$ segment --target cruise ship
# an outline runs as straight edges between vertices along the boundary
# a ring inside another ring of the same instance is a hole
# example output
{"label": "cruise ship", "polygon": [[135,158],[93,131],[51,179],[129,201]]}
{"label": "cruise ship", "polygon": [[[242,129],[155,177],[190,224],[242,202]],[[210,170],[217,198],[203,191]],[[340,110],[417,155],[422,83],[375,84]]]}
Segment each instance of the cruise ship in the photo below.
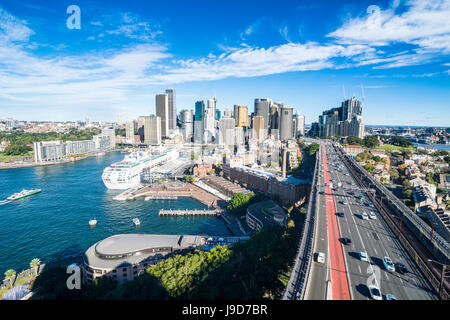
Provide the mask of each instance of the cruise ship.
{"label": "cruise ship", "polygon": [[133,152],[125,156],[125,157],[122,161],[111,164],[109,167],[105,168],[102,175],[102,179],[105,185],[109,189],[114,189],[123,190],[138,185],[140,182],[140,175],[143,170],[147,168],[152,168],[167,162],[168,161],[177,159],[179,154],[176,149],[170,149],[153,156],[151,153],[142,151]]}

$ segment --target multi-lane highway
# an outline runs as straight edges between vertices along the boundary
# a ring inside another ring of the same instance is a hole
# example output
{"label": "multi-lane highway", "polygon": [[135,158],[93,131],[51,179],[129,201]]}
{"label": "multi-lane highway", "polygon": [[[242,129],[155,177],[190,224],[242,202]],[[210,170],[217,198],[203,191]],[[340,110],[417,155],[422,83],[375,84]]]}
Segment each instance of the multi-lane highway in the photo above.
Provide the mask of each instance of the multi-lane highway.
{"label": "multi-lane highway", "polygon": [[[319,168],[319,197],[316,208],[316,233],[314,241],[314,253],[321,252],[325,253],[326,258],[324,263],[317,262],[315,253],[308,281],[305,298],[319,300],[330,299],[341,300],[354,299],[352,300],[371,299],[367,284],[374,284],[379,287],[384,299],[388,293],[400,300],[411,300],[438,299],[436,295],[383,219],[360,188],[340,159],[332,145],[325,142],[322,146],[322,162]],[[394,263],[401,262],[406,266],[408,273],[402,274],[395,271],[387,271],[382,262],[383,255],[390,257]],[[374,212],[375,218],[362,219],[362,212],[368,213]],[[360,260],[359,252],[367,252],[368,262]],[[342,238],[351,238],[351,244],[343,244]]]}

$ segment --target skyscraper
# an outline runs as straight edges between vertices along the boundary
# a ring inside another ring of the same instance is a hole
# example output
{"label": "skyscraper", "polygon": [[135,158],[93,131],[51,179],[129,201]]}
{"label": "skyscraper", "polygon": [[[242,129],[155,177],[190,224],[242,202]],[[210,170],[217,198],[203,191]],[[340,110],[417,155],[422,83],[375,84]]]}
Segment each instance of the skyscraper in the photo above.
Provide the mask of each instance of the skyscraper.
{"label": "skyscraper", "polygon": [[158,116],[151,115],[153,116],[146,116],[144,119],[144,143],[148,145],[156,145],[161,143],[161,118]]}
{"label": "skyscraper", "polygon": [[[272,104],[272,100],[267,98],[258,98],[256,99],[255,100],[255,115],[258,116],[262,116],[264,119],[264,127],[265,131],[264,134],[267,135],[267,129],[269,128],[268,123],[269,125],[269,115],[270,107]],[[266,137],[265,135],[264,140]]]}
{"label": "skyscraper", "polygon": [[207,106],[204,115],[204,124],[205,142],[208,143],[213,142],[215,135],[216,122],[215,118],[216,114],[216,109],[215,105],[216,103],[216,99],[208,99],[207,102]]}
{"label": "skyscraper", "polygon": [[341,105],[342,111],[342,117],[341,121],[350,120],[352,119],[353,115],[356,115],[361,116],[362,112],[362,103],[354,97],[351,97],[353,98],[343,101]]}
{"label": "skyscraper", "polygon": [[264,131],[265,133],[264,124],[264,117],[262,116],[255,116],[253,119],[253,138],[257,140],[259,143],[265,140],[265,136]]}
{"label": "skyscraper", "polygon": [[293,136],[293,108],[291,107],[285,106],[287,107],[282,107],[280,111],[280,127],[279,131],[280,136],[280,140],[284,141],[292,138]]}
{"label": "skyscraper", "polygon": [[180,112],[180,116],[181,128],[184,132],[184,137],[186,141],[190,140],[192,138],[194,130],[194,118],[192,110],[183,110]]}
{"label": "skyscraper", "polygon": [[248,127],[248,108],[245,106],[238,105],[236,109],[236,104],[235,106],[235,116],[234,114],[235,120],[235,125],[238,127]]}
{"label": "skyscraper", "polygon": [[167,137],[169,133],[168,124],[169,126],[169,115],[168,98],[168,94],[156,94],[156,116],[160,117],[161,125],[161,134],[163,137]]}
{"label": "skyscraper", "polygon": [[220,119],[219,124],[219,144],[223,144],[227,146],[233,146],[235,143],[235,122],[233,118],[226,118],[224,117]]}
{"label": "skyscraper", "polygon": [[134,141],[134,121],[130,121],[130,120],[126,122],[126,142],[129,143],[133,143]]}
{"label": "skyscraper", "polygon": [[203,143],[204,130],[204,126],[203,121],[205,109],[205,105],[204,101],[197,101],[195,104],[195,111],[194,132],[194,142],[199,144]]}
{"label": "skyscraper", "polygon": [[343,102],[340,107],[324,111],[319,117],[319,120],[317,124],[317,132],[313,132],[321,137],[326,136],[356,136],[362,138],[364,135],[364,124],[362,120],[362,103],[354,97]]}
{"label": "skyscraper", "polygon": [[177,114],[176,101],[176,96],[175,89],[171,88],[169,88],[165,90],[165,92],[168,96],[168,116],[169,120],[168,125],[168,130],[171,131],[175,129],[176,129],[176,118]]}

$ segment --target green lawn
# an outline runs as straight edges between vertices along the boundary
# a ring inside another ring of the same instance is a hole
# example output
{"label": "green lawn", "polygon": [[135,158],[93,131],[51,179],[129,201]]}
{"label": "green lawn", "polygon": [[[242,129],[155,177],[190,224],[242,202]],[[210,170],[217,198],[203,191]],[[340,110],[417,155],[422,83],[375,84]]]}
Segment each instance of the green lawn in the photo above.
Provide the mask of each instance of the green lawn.
{"label": "green lawn", "polygon": [[0,152],[0,162],[9,162],[13,160],[19,160],[23,157],[27,157],[32,156],[34,155],[33,151],[29,151],[24,155],[20,156],[14,155],[6,155],[2,152]]}
{"label": "green lawn", "polygon": [[384,145],[375,147],[375,149],[383,149],[387,151],[397,150],[404,151],[414,151],[414,147],[401,147],[393,145],[386,144]]}

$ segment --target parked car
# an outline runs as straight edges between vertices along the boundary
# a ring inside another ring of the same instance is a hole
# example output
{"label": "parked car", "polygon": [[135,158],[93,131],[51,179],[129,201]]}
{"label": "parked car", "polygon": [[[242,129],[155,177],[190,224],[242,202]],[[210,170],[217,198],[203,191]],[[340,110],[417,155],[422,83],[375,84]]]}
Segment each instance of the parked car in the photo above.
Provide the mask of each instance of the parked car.
{"label": "parked car", "polygon": [[395,271],[395,267],[392,261],[388,256],[384,256],[382,259],[384,267],[387,269],[385,270],[391,271]]}
{"label": "parked car", "polygon": [[344,212],[337,212],[336,215],[338,215],[340,217],[344,217]]}
{"label": "parked car", "polygon": [[363,212],[362,214],[361,212],[361,218],[364,220],[368,220],[369,219],[369,215],[368,217],[367,213]]}
{"label": "parked car", "polygon": [[375,285],[372,285],[368,286],[368,287],[370,295],[371,298],[375,300],[382,300],[382,296],[381,292],[378,287],[374,286]]}
{"label": "parked car", "polygon": [[368,215],[370,219],[376,219],[376,216],[374,212],[369,212]]}

